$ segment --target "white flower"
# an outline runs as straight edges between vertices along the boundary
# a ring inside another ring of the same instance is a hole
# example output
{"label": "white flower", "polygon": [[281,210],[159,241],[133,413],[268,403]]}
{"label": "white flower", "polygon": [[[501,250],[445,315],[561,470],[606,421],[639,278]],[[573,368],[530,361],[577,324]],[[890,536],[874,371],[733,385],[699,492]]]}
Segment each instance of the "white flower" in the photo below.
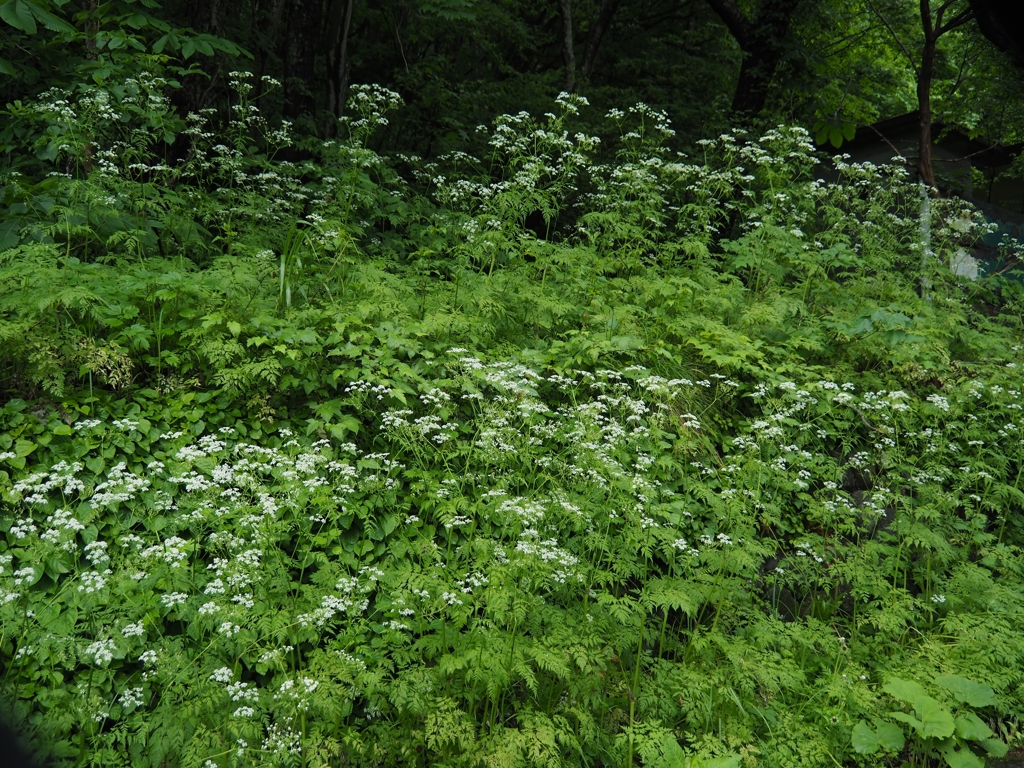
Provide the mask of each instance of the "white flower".
{"label": "white flower", "polygon": [[136,622],[138,623],[128,624],[122,628],[122,634],[126,637],[136,637],[144,634],[144,628],[142,622]]}
{"label": "white flower", "polygon": [[160,602],[169,608],[174,608],[175,606],[183,604],[188,598],[187,594],[179,592],[174,592],[172,593],[168,593],[161,596]]}
{"label": "white flower", "polygon": [[113,660],[115,648],[114,640],[108,639],[104,639],[93,642],[85,648],[83,655],[87,657],[91,657],[96,665],[101,667],[105,667]]}
{"label": "white flower", "polygon": [[136,708],[140,706],[144,703],[144,693],[141,687],[126,689],[120,696],[120,700],[123,706],[131,708]]}

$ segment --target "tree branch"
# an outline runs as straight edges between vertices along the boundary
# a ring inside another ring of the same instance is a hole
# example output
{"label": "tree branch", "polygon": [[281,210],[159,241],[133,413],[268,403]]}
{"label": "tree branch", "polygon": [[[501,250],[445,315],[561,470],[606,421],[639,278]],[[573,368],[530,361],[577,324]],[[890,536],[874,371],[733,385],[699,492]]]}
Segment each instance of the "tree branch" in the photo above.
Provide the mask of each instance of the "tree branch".
{"label": "tree branch", "polygon": [[950,20],[947,24],[936,29],[936,36],[939,36],[966,23],[974,18],[974,10],[968,9]]}
{"label": "tree branch", "polygon": [[733,0],[707,0],[708,3],[725,24],[742,49],[747,50],[752,42],[753,32],[751,22]]}
{"label": "tree branch", "polygon": [[920,75],[920,70],[915,60],[913,55],[901,39],[887,19],[875,8],[874,3],[868,0],[868,6],[879,19],[890,33],[890,34],[907,57],[916,75]]}

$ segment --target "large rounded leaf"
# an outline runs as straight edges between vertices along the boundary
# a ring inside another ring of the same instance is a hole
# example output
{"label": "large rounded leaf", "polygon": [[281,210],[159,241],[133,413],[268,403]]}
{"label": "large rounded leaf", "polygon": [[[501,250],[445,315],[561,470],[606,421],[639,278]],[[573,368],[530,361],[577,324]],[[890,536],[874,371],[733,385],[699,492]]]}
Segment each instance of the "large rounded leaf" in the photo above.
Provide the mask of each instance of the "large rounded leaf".
{"label": "large rounded leaf", "polygon": [[921,685],[913,681],[908,681],[897,678],[893,678],[882,689],[898,700],[909,703],[913,708],[917,709],[917,701],[928,696]]}
{"label": "large rounded leaf", "polygon": [[915,710],[921,720],[922,725],[920,731],[921,735],[926,738],[933,738],[944,739],[954,734],[955,724],[951,712],[933,698],[926,696],[916,704]]}
{"label": "large rounded leaf", "polygon": [[993,733],[987,724],[982,721],[973,711],[958,715],[955,719],[955,726],[956,734],[959,738],[964,739],[980,741],[991,738]]}
{"label": "large rounded leaf", "polygon": [[861,754],[873,754],[878,751],[881,746],[876,733],[867,723],[861,721],[853,728],[852,735],[852,745],[855,751]]}
{"label": "large rounded leaf", "polygon": [[995,695],[993,690],[990,686],[978,683],[963,677],[955,675],[943,675],[935,679],[935,683],[950,691],[957,700],[973,707],[980,707],[989,706],[995,703]]}

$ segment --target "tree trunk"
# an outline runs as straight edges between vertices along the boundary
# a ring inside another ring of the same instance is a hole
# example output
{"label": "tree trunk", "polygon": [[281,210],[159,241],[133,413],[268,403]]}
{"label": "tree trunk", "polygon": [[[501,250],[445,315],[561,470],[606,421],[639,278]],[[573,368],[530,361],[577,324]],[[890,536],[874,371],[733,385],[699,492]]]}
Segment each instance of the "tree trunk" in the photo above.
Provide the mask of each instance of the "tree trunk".
{"label": "tree trunk", "polygon": [[327,70],[327,109],[336,119],[343,115],[350,78],[350,62],[348,54],[348,42],[354,8],[355,0],[331,0],[326,58]]}
{"label": "tree trunk", "polygon": [[936,10],[933,18],[930,0],[920,0],[920,10],[924,39],[921,64],[917,72],[917,93],[919,108],[919,151],[918,168],[921,182],[933,189],[936,185],[932,154],[932,114],[930,94],[934,73],[934,67],[938,39],[946,33],[970,21],[974,16],[974,11],[969,5],[943,24],[943,17],[948,12],[964,5],[957,0],[944,0]]}
{"label": "tree trunk", "polygon": [[[936,187],[932,156],[932,116],[930,92],[933,77],[936,43],[929,21],[925,28],[925,41],[922,51],[922,61],[918,76],[917,93],[919,108],[919,146],[918,169],[921,181],[929,187]],[[927,4],[929,0],[921,0],[922,7]]]}
{"label": "tree trunk", "polygon": [[734,0],[708,0],[709,4],[730,30],[744,54],[732,106],[732,111],[742,119],[749,119],[761,112],[765,106],[770,85],[782,57],[791,19],[801,0],[762,0],[754,20],[750,20]]}
{"label": "tree trunk", "polygon": [[573,26],[571,0],[559,0],[563,27],[563,56],[565,72],[563,83],[563,90],[569,92],[574,91],[576,72],[573,33]]}
{"label": "tree trunk", "polygon": [[289,9],[285,39],[284,74],[284,115],[293,120],[301,116],[311,116],[315,112],[314,83],[315,75],[316,45],[321,29],[321,0],[292,0]]}
{"label": "tree trunk", "polygon": [[597,18],[590,28],[580,71],[580,80],[585,82],[590,80],[596,62],[596,58],[601,41],[609,28],[622,0],[602,0]]}

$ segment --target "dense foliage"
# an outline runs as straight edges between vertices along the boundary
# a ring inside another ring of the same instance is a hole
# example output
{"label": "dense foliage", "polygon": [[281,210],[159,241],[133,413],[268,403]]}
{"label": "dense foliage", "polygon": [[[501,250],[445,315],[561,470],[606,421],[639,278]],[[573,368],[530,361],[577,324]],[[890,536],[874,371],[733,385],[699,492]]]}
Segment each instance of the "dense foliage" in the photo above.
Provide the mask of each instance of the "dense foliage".
{"label": "dense foliage", "polygon": [[[641,94],[619,82],[581,94],[601,76],[585,54],[572,87],[553,99],[567,66],[541,67],[553,11],[512,4],[381,5],[347,17],[368,68],[394,36],[406,67],[393,79],[415,102],[382,85],[341,85],[317,68],[306,82],[287,68],[306,64],[287,44],[307,2],[252,4],[251,37],[180,23],[208,6],[118,2],[71,13],[69,4],[4,0],[1,70],[13,74],[0,134],[8,159],[0,184],[0,696],[35,752],[59,766],[654,766],[668,768],[909,765],[972,768],[1024,746],[1024,378],[1024,288],[1014,268],[1021,247],[1007,239],[1001,270],[970,282],[949,269],[990,226],[968,201],[934,195],[897,159],[881,167],[819,152],[879,109],[908,104],[915,83],[890,55],[857,62],[857,84],[839,84],[849,47],[809,68],[781,55],[821,41],[827,18],[875,19],[856,44],[900,43],[919,21],[901,3],[821,4],[770,39],[721,25],[691,3],[686,55],[707,67],[686,88],[722,91],[690,108],[679,136],[662,107],[613,99]],[[1012,139],[1016,85],[1010,77],[983,91],[939,94],[935,107]],[[644,88],[673,94],[681,72],[660,52],[676,43],[674,15],[643,59],[629,35],[605,41],[626,74],[657,62]],[[942,37],[935,88],[956,76],[947,54],[992,74],[1004,63],[966,22]],[[498,75],[430,69],[441,59],[469,66],[471,46],[484,46]],[[727,95],[737,52],[712,42],[730,32],[744,51],[749,89]],[[426,19],[412,48],[402,46],[400,8]],[[316,109],[321,86],[348,99],[343,118]],[[755,21],[799,4],[768,0],[742,8]],[[207,92],[194,58],[216,60]],[[773,114],[814,127],[763,126]],[[255,51],[256,75],[237,63]],[[615,15],[617,1],[587,10]]]}

